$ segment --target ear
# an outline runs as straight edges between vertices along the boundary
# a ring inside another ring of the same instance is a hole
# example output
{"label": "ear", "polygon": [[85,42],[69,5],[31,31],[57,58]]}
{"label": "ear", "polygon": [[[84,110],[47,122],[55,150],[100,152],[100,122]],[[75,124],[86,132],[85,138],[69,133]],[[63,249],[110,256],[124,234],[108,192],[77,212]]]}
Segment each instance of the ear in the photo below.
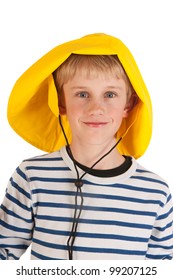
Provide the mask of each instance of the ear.
{"label": "ear", "polygon": [[64,93],[60,93],[62,94],[58,94],[58,103],[60,115],[65,115],[66,113],[66,109],[65,102]]}
{"label": "ear", "polygon": [[126,105],[124,109],[124,118],[127,118],[129,114],[136,105],[138,103],[138,99],[139,99],[137,95],[135,94],[137,93],[132,93],[132,94],[128,100]]}

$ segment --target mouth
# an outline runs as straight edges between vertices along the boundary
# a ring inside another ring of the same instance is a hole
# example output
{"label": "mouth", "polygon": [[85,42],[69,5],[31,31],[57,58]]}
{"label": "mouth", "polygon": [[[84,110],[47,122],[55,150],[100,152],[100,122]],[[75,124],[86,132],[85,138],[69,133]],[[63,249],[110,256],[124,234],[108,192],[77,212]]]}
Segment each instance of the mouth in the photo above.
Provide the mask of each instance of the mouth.
{"label": "mouth", "polygon": [[94,128],[98,128],[106,126],[108,123],[109,122],[83,122],[86,126]]}

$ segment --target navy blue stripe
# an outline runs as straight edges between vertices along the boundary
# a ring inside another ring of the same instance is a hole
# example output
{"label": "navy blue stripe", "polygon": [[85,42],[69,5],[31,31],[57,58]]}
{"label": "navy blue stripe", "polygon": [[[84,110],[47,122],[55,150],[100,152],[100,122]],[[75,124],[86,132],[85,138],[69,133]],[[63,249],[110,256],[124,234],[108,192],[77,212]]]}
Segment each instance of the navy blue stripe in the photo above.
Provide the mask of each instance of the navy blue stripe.
{"label": "navy blue stripe", "polygon": [[[152,193],[161,194],[165,196],[166,196],[166,192],[163,191],[158,189],[154,189],[138,187],[130,185],[120,184],[97,184],[92,182],[86,181],[88,180],[83,180],[84,184],[95,186],[97,186],[101,187],[102,185],[105,186],[122,189],[132,190],[141,192]],[[55,183],[59,182],[60,183],[74,183],[75,179],[71,178],[59,178],[35,177],[31,177],[30,180],[31,181],[49,182]]]}
{"label": "navy blue stripe", "polygon": [[148,247],[151,248],[162,248],[160,249],[168,250],[173,249],[173,245],[167,246],[161,245],[157,244],[159,245],[155,244],[149,244]]}
{"label": "navy blue stripe", "polygon": [[172,194],[169,194],[168,198],[167,199],[167,204],[172,198]]}
{"label": "navy blue stripe", "polygon": [[173,257],[171,255],[167,256],[167,255],[162,259],[167,260],[172,260]]}
{"label": "navy blue stripe", "polygon": [[51,158],[50,156],[50,158],[42,157],[35,157],[37,158],[33,158],[24,160],[24,162],[42,162],[46,161],[44,162],[53,161],[62,161],[64,160],[60,157],[55,157]]}
{"label": "navy blue stripe", "polygon": [[6,260],[6,256],[5,256],[0,253],[0,260]]}
{"label": "navy blue stripe", "polygon": [[63,183],[74,183],[75,179],[67,178],[52,178],[36,177],[31,177],[30,179],[31,183],[33,181],[48,182],[53,182],[58,183],[56,182]]}
{"label": "navy blue stripe", "polygon": [[31,230],[23,228],[21,228],[11,225],[10,224],[5,222],[2,220],[0,220],[0,225],[1,225],[5,228],[13,231],[18,232],[24,233],[31,234]]}
{"label": "navy blue stripe", "polygon": [[35,243],[45,247],[51,248],[55,249],[66,250],[68,249],[67,245],[63,244],[65,245],[51,243],[43,241],[39,239],[33,238],[33,243]]}
{"label": "navy blue stripe", "polygon": [[26,181],[27,181],[27,177],[26,176],[23,172],[24,171],[20,171],[22,170],[18,167],[16,170],[17,173]]}
{"label": "navy blue stripe", "polygon": [[[10,259],[17,260],[20,258],[11,253],[9,253],[7,254],[9,255],[5,256],[0,253],[0,260],[9,260]],[[6,249],[6,248],[5,247],[5,249]]]}
{"label": "navy blue stripe", "polygon": [[6,248],[4,249],[10,248],[19,249],[26,250],[28,247],[28,245],[22,244],[14,244],[16,245],[8,244],[3,244],[2,243],[1,248]]}
{"label": "navy blue stripe", "polygon": [[28,166],[27,165],[26,170],[34,170],[49,171],[69,171],[70,170],[69,167],[48,167],[34,166]]}
{"label": "navy blue stripe", "polygon": [[147,173],[152,174],[154,173],[148,170],[142,169],[136,169],[136,172],[139,173]]}
{"label": "navy blue stripe", "polygon": [[7,214],[13,217],[17,218],[26,222],[27,223],[31,224],[33,222],[32,219],[25,219],[24,217],[20,216],[14,212],[8,209],[2,204],[0,208]]}
{"label": "navy blue stripe", "polygon": [[[111,212],[120,213],[124,213],[132,215],[137,215],[150,216],[155,217],[156,215],[156,213],[154,212],[144,211],[140,211],[129,209],[124,209],[108,207],[101,207],[87,206],[83,206],[83,210],[94,211]],[[48,207],[70,209],[75,209],[75,205],[67,204],[63,203],[59,203],[43,202],[36,202],[35,204],[34,202],[34,207]],[[80,209],[80,205],[79,204],[77,208]]]}
{"label": "navy blue stripe", "polygon": [[8,258],[13,258],[13,260],[19,260],[20,257],[18,257],[11,253],[9,253],[8,256]]}
{"label": "navy blue stripe", "polygon": [[[117,221],[115,220],[107,220],[83,219],[79,219],[79,223],[89,224],[100,225],[109,225],[125,227],[145,229],[151,230],[152,229],[152,225],[142,224],[126,222]],[[68,222],[73,222],[73,218],[66,217],[62,217],[45,215],[36,215],[35,218],[39,220],[52,221]]]}
{"label": "navy blue stripe", "polygon": [[10,178],[11,185],[19,192],[21,193],[29,199],[31,199],[30,193],[27,192],[22,188],[15,182],[14,182],[13,178]]}
{"label": "navy blue stripe", "polygon": [[64,259],[55,258],[51,258],[36,252],[33,250],[31,250],[31,256],[33,256],[39,259],[40,260],[62,260]]}
{"label": "navy blue stripe", "polygon": [[139,176],[131,176],[130,178],[136,179],[144,181],[148,181],[161,184],[167,187],[169,186],[165,183],[165,182],[160,180],[147,177]]}
{"label": "navy blue stripe", "polygon": [[74,246],[74,251],[88,252],[97,253],[114,254],[131,255],[133,255],[142,256],[146,254],[146,251],[132,250],[115,249],[109,248],[98,248],[82,247]]}
{"label": "navy blue stripe", "polygon": [[[164,190],[157,189],[153,189],[145,187],[137,187],[132,185],[120,184],[114,184],[110,185],[106,185],[108,186],[121,189],[132,190],[141,192],[150,193],[157,194],[161,194],[165,196],[167,195],[166,192],[162,191]],[[92,185],[96,185],[96,184],[89,183]],[[98,183],[97,185],[100,186]]]}
{"label": "navy blue stripe", "polygon": [[[137,237],[130,236],[126,236],[113,234],[109,234],[91,233],[81,232],[77,232],[76,236],[78,237],[87,238],[91,238],[106,239],[121,240],[125,241],[142,242],[148,242],[148,238]],[[35,227],[35,231],[36,231],[40,232],[54,235],[58,235],[69,236],[71,232],[67,231],[55,230],[43,228],[41,227]]]}
{"label": "navy blue stripe", "polygon": [[166,225],[167,226],[161,227],[155,227],[155,229],[161,232],[162,232],[171,227],[172,227],[173,221],[171,221],[171,222]]}
{"label": "navy blue stripe", "polygon": [[27,207],[26,205],[22,203],[18,200],[12,196],[8,193],[6,193],[6,196],[9,200],[17,205],[23,209],[29,211],[31,211],[31,207]]}
{"label": "navy blue stripe", "polygon": [[[101,253],[121,254],[126,255],[140,255],[142,256],[146,254],[146,251],[128,250],[119,249],[105,248],[100,248],[84,247],[74,246],[74,251],[86,252]],[[33,242],[34,242],[42,246],[55,249],[56,250],[58,249],[63,250],[67,250],[67,246],[66,245],[54,244],[47,242],[39,240],[35,238],[34,237]]]}
{"label": "navy blue stripe", "polygon": [[[115,200],[125,201],[138,203],[149,204],[154,204],[158,205],[163,206],[163,203],[159,200],[146,200],[132,197],[116,196],[112,195],[88,193],[82,192],[83,196],[83,197],[96,198],[104,199]],[[35,194],[42,193],[52,195],[58,195],[75,196],[76,194],[76,192],[72,191],[67,191],[61,190],[63,191],[58,190],[40,189],[34,189],[32,193]]]}
{"label": "navy blue stripe", "polygon": [[161,242],[173,239],[173,232],[171,235],[163,237],[164,238],[158,238],[154,236],[151,236],[151,240],[152,240],[156,242]]}
{"label": "navy blue stripe", "polygon": [[167,218],[173,211],[173,206],[168,212],[157,217],[157,220],[159,220]]}
{"label": "navy blue stripe", "polygon": [[146,258],[151,259],[155,259],[156,260],[161,259],[159,260],[163,259],[161,260],[166,259],[172,260],[171,259],[173,258],[171,256],[165,255],[160,255],[156,254],[158,255],[148,254],[147,253]]}

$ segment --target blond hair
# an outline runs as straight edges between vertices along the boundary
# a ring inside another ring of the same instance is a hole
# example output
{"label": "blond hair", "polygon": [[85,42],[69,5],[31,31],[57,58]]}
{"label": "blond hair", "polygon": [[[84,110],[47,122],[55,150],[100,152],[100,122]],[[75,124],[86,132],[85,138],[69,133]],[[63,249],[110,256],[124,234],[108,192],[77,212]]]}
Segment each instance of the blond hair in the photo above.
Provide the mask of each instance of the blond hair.
{"label": "blond hair", "polygon": [[72,54],[54,71],[53,75],[55,83],[58,93],[62,93],[63,91],[63,85],[73,78],[77,72],[78,70],[79,72],[80,73],[85,74],[86,77],[90,77],[92,74],[92,77],[97,77],[98,74],[111,75],[115,76],[119,79],[123,79],[126,83],[127,91],[128,96],[130,96],[134,91],[129,79],[124,69],[117,56],[115,55],[84,55]]}

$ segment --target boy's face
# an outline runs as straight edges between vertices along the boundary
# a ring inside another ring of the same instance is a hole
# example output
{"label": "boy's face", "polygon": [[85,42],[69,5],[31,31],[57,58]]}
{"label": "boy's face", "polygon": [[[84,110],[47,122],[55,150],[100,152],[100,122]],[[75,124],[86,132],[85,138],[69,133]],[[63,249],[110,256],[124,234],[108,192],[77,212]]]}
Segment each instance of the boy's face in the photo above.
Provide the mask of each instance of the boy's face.
{"label": "boy's face", "polygon": [[64,84],[63,89],[64,92],[59,101],[60,113],[67,115],[72,131],[73,141],[74,143],[95,145],[110,144],[115,144],[115,135],[121,124],[123,118],[127,117],[129,108],[129,105],[127,99],[127,90],[126,85],[123,79],[118,79],[115,77],[101,74],[95,77],[87,77],[87,76],[77,72],[73,79]]}

